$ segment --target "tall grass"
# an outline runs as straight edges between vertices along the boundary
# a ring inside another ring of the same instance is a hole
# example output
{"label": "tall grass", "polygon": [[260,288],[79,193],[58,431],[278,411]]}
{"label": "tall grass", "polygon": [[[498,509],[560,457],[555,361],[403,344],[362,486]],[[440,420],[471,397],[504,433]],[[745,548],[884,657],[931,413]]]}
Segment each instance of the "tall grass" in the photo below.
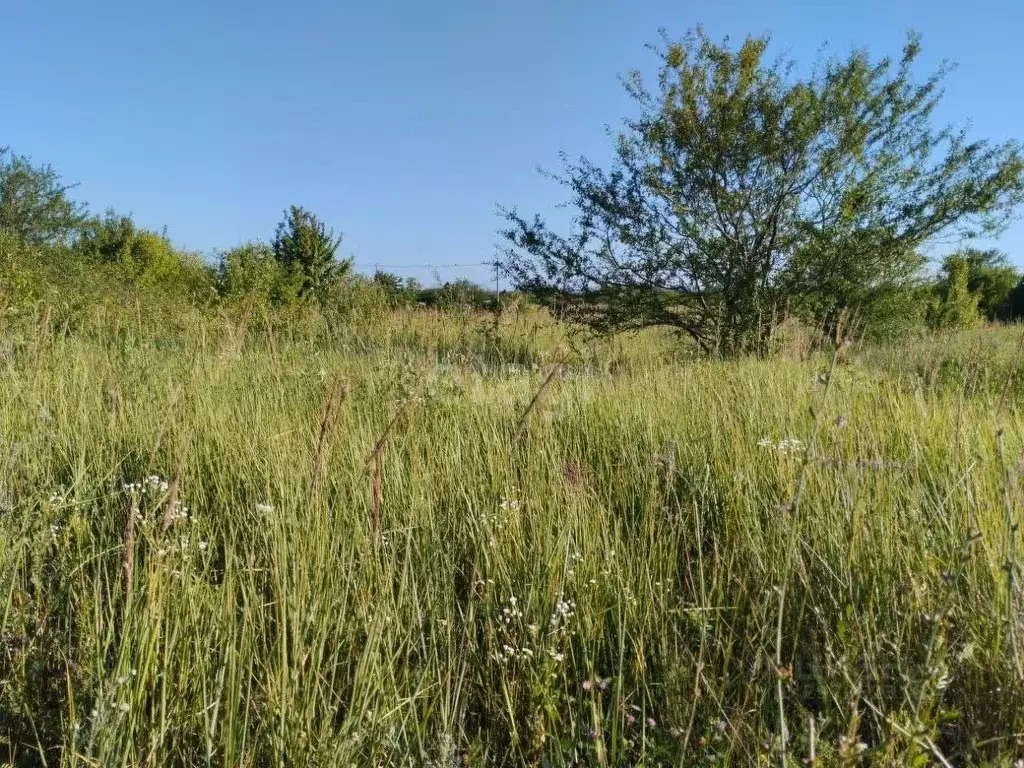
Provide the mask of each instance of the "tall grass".
{"label": "tall grass", "polygon": [[1006,765],[1021,754],[1024,695],[1016,550],[1022,423],[1013,387],[997,423],[998,391],[981,386],[913,386],[882,352],[843,350],[833,367],[828,358],[687,362],[656,337],[580,346],[526,317],[496,333],[483,324],[419,311],[384,319],[374,327],[277,326],[268,318],[192,319],[172,332],[150,323],[144,308],[66,328],[55,318],[7,326],[0,356],[0,758],[16,765],[375,765],[799,765]]}

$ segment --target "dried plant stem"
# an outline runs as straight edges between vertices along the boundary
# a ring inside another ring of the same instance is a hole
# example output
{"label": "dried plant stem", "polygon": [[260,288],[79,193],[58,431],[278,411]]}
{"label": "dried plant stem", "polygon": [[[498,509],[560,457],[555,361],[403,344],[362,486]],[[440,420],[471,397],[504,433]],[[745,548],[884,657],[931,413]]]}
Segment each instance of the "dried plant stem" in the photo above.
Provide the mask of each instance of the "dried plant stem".
{"label": "dried plant stem", "polygon": [[400,405],[372,448],[366,460],[364,469],[368,470],[384,448],[391,432],[405,412],[413,402],[413,398],[409,398]]}
{"label": "dried plant stem", "polygon": [[47,305],[40,321],[37,333],[36,346],[35,354],[37,358],[41,355],[42,351],[45,346],[49,331],[49,327],[51,318],[51,307]]}
{"label": "dried plant stem", "polygon": [[276,378],[280,381],[283,375],[276,340],[269,321],[266,324],[271,360]]}
{"label": "dried plant stem", "polygon": [[372,493],[373,511],[372,528],[375,537],[379,536],[381,520],[382,492],[382,474],[381,455],[379,452],[374,455],[374,462],[372,478]]}
{"label": "dried plant stem", "polygon": [[314,495],[318,489],[322,475],[326,453],[329,443],[330,435],[334,419],[336,407],[345,396],[345,388],[341,381],[335,378],[332,382],[325,398],[317,448],[311,470],[309,489],[310,498]]}
{"label": "dried plant stem", "polygon": [[122,565],[125,582],[125,597],[129,600],[132,590],[134,559],[135,524],[139,509],[139,503],[138,494],[133,491],[123,539],[123,552]]}
{"label": "dried plant stem", "polygon": [[373,446],[366,460],[364,471],[372,468],[371,482],[372,498],[372,527],[375,537],[380,535],[382,499],[382,454],[392,431],[402,416],[414,401],[415,397],[410,397],[401,404]]}
{"label": "dried plant stem", "polygon": [[183,445],[178,457],[174,474],[171,481],[168,493],[163,522],[164,531],[168,530],[174,519],[174,513],[177,503],[184,469],[190,450],[192,440],[189,434],[184,441]]}
{"label": "dried plant stem", "polygon": [[515,438],[519,438],[524,431],[529,417],[532,412],[538,404],[543,394],[556,377],[562,370],[565,363],[568,358],[568,354],[561,357],[544,379],[521,416],[516,426],[514,433]]}

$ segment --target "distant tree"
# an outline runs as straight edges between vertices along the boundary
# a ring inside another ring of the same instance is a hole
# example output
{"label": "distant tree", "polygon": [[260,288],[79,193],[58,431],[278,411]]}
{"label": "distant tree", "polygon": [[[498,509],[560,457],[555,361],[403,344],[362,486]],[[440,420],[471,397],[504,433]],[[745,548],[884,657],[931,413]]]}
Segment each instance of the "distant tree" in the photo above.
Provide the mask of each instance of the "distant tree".
{"label": "distant tree", "polygon": [[48,165],[35,166],[25,157],[12,154],[8,148],[0,148],[0,232],[5,232],[31,245],[53,245],[66,243],[84,222],[84,206],[70,199],[68,193],[74,186],[62,183],[61,177]]}
{"label": "distant tree", "polygon": [[863,50],[827,60],[802,79],[789,62],[766,62],[767,38],[749,38],[736,49],[714,43],[701,30],[660,50],[661,69],[654,92],[635,73],[627,81],[627,91],[641,106],[617,140],[615,166],[608,172],[585,160],[568,162],[558,180],[569,189],[577,217],[569,235],[556,234],[538,217],[528,219],[508,210],[504,267],[520,287],[541,298],[558,297],[569,317],[606,333],[663,324],[690,336],[704,349],[729,353],[765,349],[773,327],[789,312],[830,327],[841,313],[910,282],[921,266],[920,247],[941,235],[998,232],[1024,194],[1024,166],[1019,145],[969,141],[964,131],[932,126],[932,115],[941,98],[945,68],[920,84],[910,74],[919,53],[918,40],[911,36],[900,59],[873,62]]}
{"label": "distant tree", "polygon": [[394,307],[410,304],[415,301],[419,290],[419,285],[417,281],[411,278],[405,279],[391,272],[378,270],[374,273],[372,281],[375,286],[382,291],[389,306]]}
{"label": "distant tree", "polygon": [[1009,297],[1022,276],[1009,262],[1006,254],[994,249],[984,250],[973,248],[967,248],[947,257],[943,264],[943,276],[948,275],[951,264],[958,259],[966,262],[968,272],[967,281],[967,290],[978,298],[978,309],[987,320],[992,321],[1007,318],[1009,313]]}
{"label": "distant tree", "polygon": [[976,327],[983,318],[979,312],[979,295],[969,290],[970,264],[964,256],[952,255],[946,259],[944,276],[939,285],[936,299],[928,313],[928,325],[935,329],[963,329]]}
{"label": "distant tree", "polygon": [[109,267],[115,274],[137,286],[155,288],[171,294],[189,293],[196,299],[208,300],[214,288],[214,273],[197,255],[177,250],[165,232],[156,232],[137,227],[130,215],[124,215],[108,210],[103,217],[93,217],[82,225],[79,237],[75,244],[75,251],[92,262]]}
{"label": "distant tree", "polygon": [[1006,315],[1004,319],[1012,321],[1019,321],[1024,320],[1024,278],[1022,278],[1013,289],[1007,299],[1006,308]]}
{"label": "distant tree", "polygon": [[297,298],[301,284],[300,279],[291,273],[276,259],[272,248],[264,242],[254,241],[226,251],[220,255],[217,272],[219,292],[226,298],[251,298],[263,304],[289,304]]}
{"label": "distant tree", "polygon": [[398,294],[403,288],[403,281],[401,277],[393,273],[381,270],[376,270],[373,276],[373,282],[389,294]]}
{"label": "distant tree", "polygon": [[84,224],[77,246],[82,253],[101,263],[116,266],[120,272],[137,282],[152,285],[174,281],[181,267],[181,261],[168,237],[164,234],[138,228],[130,215],[124,215],[108,210],[104,216],[93,218]]}
{"label": "distant tree", "polygon": [[471,281],[464,278],[445,283],[436,293],[435,300],[437,308],[448,310],[461,309],[483,310],[493,306],[494,294]]}
{"label": "distant tree", "polygon": [[272,247],[274,256],[288,271],[301,279],[300,295],[304,297],[314,297],[323,302],[327,300],[332,283],[347,274],[351,268],[351,260],[336,260],[336,254],[343,236],[334,234],[316,215],[299,206],[291,206],[285,213],[285,217],[278,225]]}

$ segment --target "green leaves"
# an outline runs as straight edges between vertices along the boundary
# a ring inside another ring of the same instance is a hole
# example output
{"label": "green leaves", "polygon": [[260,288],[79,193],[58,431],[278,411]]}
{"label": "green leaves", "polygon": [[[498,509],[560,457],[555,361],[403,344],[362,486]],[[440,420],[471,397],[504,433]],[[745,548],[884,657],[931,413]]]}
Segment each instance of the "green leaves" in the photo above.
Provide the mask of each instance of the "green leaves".
{"label": "green leaves", "polygon": [[60,176],[49,165],[33,166],[28,158],[12,154],[7,148],[0,147],[0,231],[17,237],[28,245],[55,245],[66,244],[72,235],[82,224],[84,207],[70,199],[67,194],[72,187],[62,183]]}
{"label": "green leaves", "polygon": [[910,36],[901,59],[872,62],[865,50],[819,62],[808,77],[795,77],[793,62],[766,60],[767,38],[748,38],[737,48],[715,43],[699,30],[676,42],[666,42],[655,93],[634,73],[625,86],[640,108],[618,138],[615,164],[607,172],[584,160],[568,163],[558,180],[570,190],[578,214],[573,231],[565,237],[550,231],[538,217],[531,221],[510,210],[505,267],[522,288],[559,300],[580,321],[604,332],[666,324],[694,338],[704,349],[722,352],[764,351],[773,329],[788,313],[830,327],[841,313],[854,309],[865,314],[873,298],[911,285],[922,264],[918,249],[941,235],[971,236],[999,231],[1024,194],[1020,146],[968,140],[964,132],[930,125],[947,66],[920,84],[910,74],[921,45]]}
{"label": "green leaves", "polygon": [[272,247],[274,256],[281,265],[301,280],[300,296],[313,297],[324,303],[334,280],[349,272],[351,261],[336,261],[335,255],[342,240],[341,234],[336,236],[316,215],[301,207],[291,206],[285,213],[285,217],[278,225]]}

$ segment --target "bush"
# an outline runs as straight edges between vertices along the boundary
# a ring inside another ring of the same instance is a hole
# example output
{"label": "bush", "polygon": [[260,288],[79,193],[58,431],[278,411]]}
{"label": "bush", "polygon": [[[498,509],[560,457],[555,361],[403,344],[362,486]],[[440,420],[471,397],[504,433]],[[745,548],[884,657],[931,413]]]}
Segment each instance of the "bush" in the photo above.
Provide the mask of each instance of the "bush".
{"label": "bush", "polygon": [[443,310],[493,310],[496,305],[497,295],[493,292],[487,290],[467,279],[460,279],[452,282],[446,282],[442,287],[420,290],[418,298],[423,304]]}
{"label": "bush", "polygon": [[956,330],[973,328],[980,324],[982,318],[979,312],[979,296],[969,290],[970,264],[964,257],[952,256],[946,260],[945,268],[946,274],[945,280],[939,284],[936,295],[927,311],[927,320],[930,327],[937,330]]}
{"label": "bush", "polygon": [[292,274],[276,259],[270,246],[260,241],[253,241],[220,254],[217,282],[220,295],[229,302],[251,300],[260,305],[283,304],[293,304],[298,300],[301,284],[300,279]]}

